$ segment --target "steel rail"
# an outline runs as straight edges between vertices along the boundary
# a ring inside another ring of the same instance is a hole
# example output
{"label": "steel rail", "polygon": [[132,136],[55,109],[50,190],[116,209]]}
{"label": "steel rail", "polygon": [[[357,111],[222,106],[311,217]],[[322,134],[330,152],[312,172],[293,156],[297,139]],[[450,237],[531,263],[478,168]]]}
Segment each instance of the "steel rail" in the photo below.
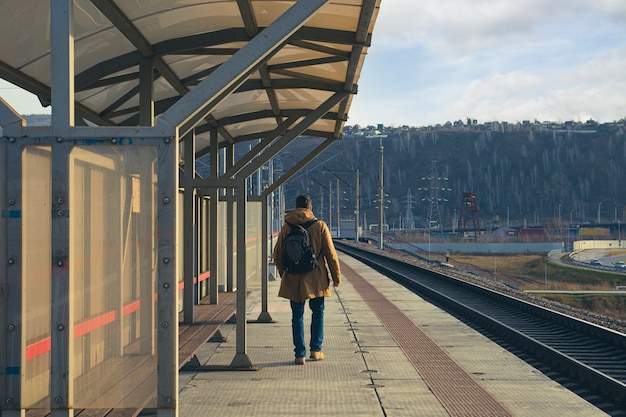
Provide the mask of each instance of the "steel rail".
{"label": "steel rail", "polygon": [[622,333],[493,290],[443,273],[415,265],[378,253],[336,241],[335,245],[338,250],[357,259],[449,312],[494,334],[550,368],[555,369],[581,386],[608,400],[623,407],[626,403],[626,335]]}

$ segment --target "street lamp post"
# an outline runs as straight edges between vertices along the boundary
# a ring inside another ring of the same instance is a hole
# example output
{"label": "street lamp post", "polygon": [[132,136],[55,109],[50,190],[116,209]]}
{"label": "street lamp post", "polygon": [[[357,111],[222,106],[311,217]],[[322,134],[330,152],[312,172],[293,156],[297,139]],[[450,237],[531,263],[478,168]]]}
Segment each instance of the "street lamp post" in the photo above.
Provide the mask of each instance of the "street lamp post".
{"label": "street lamp post", "polygon": [[384,152],[384,148],[382,144],[382,137],[380,141],[379,152],[379,195],[378,199],[379,211],[379,217],[378,221],[379,231],[378,247],[381,251],[384,247],[383,242],[383,206],[384,208],[383,202],[384,198],[383,187],[383,168]]}
{"label": "street lamp post", "polygon": [[336,199],[337,205],[336,203],[337,209],[337,238],[341,237],[341,226],[340,221],[341,223],[340,216],[340,212],[341,204],[339,184],[339,179],[337,179],[336,182]]}
{"label": "street lamp post", "polygon": [[[335,173],[324,166],[322,170],[322,175],[328,173],[336,177],[336,183],[333,183],[331,179],[327,186],[322,184],[314,178],[310,180],[320,184],[320,194],[323,198],[322,187],[328,190],[329,199],[328,218],[328,222],[327,223],[332,230],[334,224],[336,224],[336,236],[340,238],[341,232],[341,219],[340,217],[342,200],[348,201],[340,197],[347,192],[340,190],[340,181],[344,183],[344,185],[354,189],[354,186],[346,181]],[[356,242],[359,238],[358,233],[360,221],[359,202],[360,198],[359,193],[359,171],[357,168],[356,173],[356,190],[355,219],[355,231]],[[335,208],[332,207],[332,199],[333,191],[335,194]],[[342,174],[354,173],[351,171],[342,171]],[[336,215],[336,220],[333,224],[333,219]]]}
{"label": "street lamp post", "polygon": [[356,196],[355,211],[355,242],[359,242],[359,226],[360,222],[359,215],[359,208],[360,210],[359,203],[360,196],[359,181],[359,169],[356,169],[356,188],[355,192]]}
{"label": "street lamp post", "polygon": [[561,203],[559,203],[558,208],[558,223],[559,237],[562,243],[563,239],[563,230],[561,222]]}
{"label": "street lamp post", "polygon": [[328,225],[330,229],[332,236],[332,216],[333,218],[332,211],[332,181],[329,181],[329,187],[328,185],[329,195],[329,208],[328,212],[329,214],[328,218],[329,220]]}

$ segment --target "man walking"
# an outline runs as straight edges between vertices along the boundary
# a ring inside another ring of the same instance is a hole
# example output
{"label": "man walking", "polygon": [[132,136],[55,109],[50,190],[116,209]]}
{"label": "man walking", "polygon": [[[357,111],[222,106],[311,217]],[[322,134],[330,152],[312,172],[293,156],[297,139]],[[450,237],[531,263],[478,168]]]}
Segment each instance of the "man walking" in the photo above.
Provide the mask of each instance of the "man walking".
{"label": "man walking", "polygon": [[[306,351],[304,333],[304,317],[305,302],[309,299],[309,306],[312,312],[310,350],[310,360],[320,360],[324,358],[322,347],[324,332],[324,298],[330,296],[330,278],[328,272],[330,270],[334,287],[338,287],[341,281],[341,275],[338,259],[328,227],[324,222],[315,218],[312,211],[312,203],[309,195],[304,194],[297,197],[295,209],[288,212],[285,216],[285,222],[279,234],[274,250],[274,262],[278,272],[282,278],[279,291],[279,296],[290,300],[292,312],[292,332],[295,356],[295,364],[301,365],[305,364]],[[288,251],[284,246],[288,241],[292,241],[292,231],[295,227],[302,233],[298,226],[302,226],[308,236],[314,259],[309,267],[294,267],[287,252],[292,253],[291,247]],[[311,269],[305,272],[298,271]]]}

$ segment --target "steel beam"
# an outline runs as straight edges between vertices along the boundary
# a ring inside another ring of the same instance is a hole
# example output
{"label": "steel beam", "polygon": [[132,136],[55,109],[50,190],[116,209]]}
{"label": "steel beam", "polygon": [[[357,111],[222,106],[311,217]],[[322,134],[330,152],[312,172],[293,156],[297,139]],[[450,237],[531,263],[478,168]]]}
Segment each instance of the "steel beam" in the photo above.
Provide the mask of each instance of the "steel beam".
{"label": "steel beam", "polygon": [[277,140],[254,161],[244,167],[238,174],[237,178],[246,178],[277,154],[294,140],[309,127],[337,104],[351,95],[349,92],[339,92],[334,94],[318,107],[310,113],[293,128],[279,139]]}
{"label": "steel beam", "polygon": [[59,138],[57,142],[52,147],[52,227],[52,257],[51,302],[50,396],[51,417],[73,417],[74,390],[72,362],[74,341],[74,312],[72,306],[74,298],[74,292],[70,277],[70,261],[69,257],[70,231],[70,201],[73,196],[70,187],[69,164],[69,154],[72,147],[70,143]]}
{"label": "steel beam", "polygon": [[177,234],[178,214],[176,200],[178,192],[178,170],[179,154],[177,141],[166,139],[159,145],[158,170],[158,193],[159,197],[157,210],[158,226],[157,277],[158,308],[157,317],[158,362],[157,417],[176,417],[178,412],[178,352],[179,348],[178,335],[178,284],[179,280],[177,252],[179,243]]}
{"label": "steel beam", "polygon": [[54,136],[61,136],[60,132],[66,128],[74,126],[75,117],[74,92],[74,41],[73,18],[73,0],[68,0],[50,1],[51,23],[51,48],[54,52],[51,56],[51,74],[52,96],[52,128]]}
{"label": "steel beam", "polygon": [[142,126],[146,126],[150,127],[154,126],[154,78],[153,63],[152,59],[146,58],[141,61],[140,66],[140,76],[139,80],[140,84],[139,93],[140,98],[139,99],[140,104],[139,113],[139,124]]}
{"label": "steel beam", "polygon": [[[211,304],[217,304],[219,301],[218,275],[217,271],[218,255],[218,235],[217,231],[218,225],[219,196],[217,186],[210,188],[210,278],[210,282],[209,295]],[[210,134],[210,172],[211,178],[217,179],[219,175],[218,154],[219,137],[216,129],[211,129]]]}
{"label": "steel beam", "polygon": [[0,125],[3,129],[3,130],[12,125],[16,125],[22,127],[26,125],[25,119],[20,115],[0,96]]}
{"label": "steel beam", "polygon": [[48,137],[57,136],[67,138],[65,139],[77,138],[81,139],[92,138],[98,139],[103,138],[118,138],[122,137],[127,138],[164,137],[175,137],[176,131],[170,128],[164,130],[162,126],[149,127],[127,126],[76,126],[72,127],[64,126],[56,126],[54,129],[50,126],[27,126],[23,127],[15,124],[8,127],[2,131],[7,136],[21,137],[25,136],[34,137]]}
{"label": "steel beam", "polygon": [[161,116],[158,121],[158,125],[168,125],[174,128],[185,126],[192,128],[214,109],[225,96],[240,86],[249,76],[255,70],[281,48],[291,35],[303,26],[328,0],[309,0],[297,2],[259,34],[252,39],[226,62],[221,65],[189,93],[185,95]]}
{"label": "steel beam", "polygon": [[217,178],[209,177],[211,178],[194,178],[191,183],[195,188],[233,188],[237,186],[236,180],[221,177]]}
{"label": "steel beam", "polygon": [[290,179],[304,167],[320,154],[338,139],[327,139],[319,145],[312,151],[278,179],[271,184],[269,186],[265,191],[264,189],[264,194],[268,194],[275,191],[287,181]]}
{"label": "steel beam", "polygon": [[282,123],[273,131],[264,138],[253,148],[247,153],[247,155],[239,159],[233,166],[229,168],[224,176],[226,178],[234,178],[235,175],[256,157],[266,149],[277,137],[281,135],[295,122],[297,118],[292,116]]}

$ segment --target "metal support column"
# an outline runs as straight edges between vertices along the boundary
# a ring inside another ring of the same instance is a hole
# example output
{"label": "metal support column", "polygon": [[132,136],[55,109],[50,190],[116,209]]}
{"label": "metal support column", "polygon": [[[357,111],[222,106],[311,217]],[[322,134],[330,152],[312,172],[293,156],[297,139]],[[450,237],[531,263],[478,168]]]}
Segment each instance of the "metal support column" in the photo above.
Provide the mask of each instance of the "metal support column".
{"label": "metal support column", "polygon": [[[218,304],[219,300],[217,262],[218,264],[218,221],[219,199],[217,187],[212,187],[209,192],[210,198],[210,226],[209,224],[210,233],[210,304]],[[218,134],[216,129],[211,129],[210,134],[210,177],[217,180],[219,175],[218,158]]]}
{"label": "metal support column", "polygon": [[[52,243],[53,263],[51,289],[52,298],[51,311],[50,388],[51,417],[69,417],[73,415],[73,385],[71,363],[73,356],[73,327],[74,319],[71,307],[73,297],[69,271],[69,204],[70,200],[69,179],[69,147],[58,138],[58,143],[52,147],[52,214]],[[51,54],[52,116],[52,133],[59,137],[58,131],[74,126],[75,113],[74,98],[74,57],[73,0],[50,1],[51,49],[55,52]]]}
{"label": "metal support column", "polygon": [[195,211],[194,221],[195,225],[194,230],[194,240],[196,244],[194,249],[195,259],[194,265],[195,271],[194,275],[195,277],[195,303],[198,304],[203,296],[203,289],[204,285],[200,278],[201,272],[203,272],[202,267],[202,260],[203,256],[202,253],[204,246],[202,231],[203,223],[202,217],[203,217],[203,196],[200,191],[201,190],[196,189],[194,201]]}
{"label": "metal support column", "polygon": [[178,192],[178,167],[179,155],[177,138],[171,139],[167,138],[159,147],[158,186],[158,225],[157,280],[158,308],[157,316],[158,328],[158,358],[157,417],[177,417],[178,387],[178,309],[177,305],[179,276],[177,265],[179,261],[176,257],[179,243],[177,233],[178,215],[176,200]]}
{"label": "metal support column", "polygon": [[337,179],[336,182],[336,193],[337,219],[337,238],[341,238],[341,222],[340,218],[341,200],[339,184],[339,179]]}
{"label": "metal support column", "polygon": [[51,48],[54,52],[51,56],[52,116],[52,131],[54,135],[61,136],[58,131],[66,131],[68,127],[74,126],[75,111],[74,96],[74,44],[73,21],[73,0],[50,1]]}
{"label": "metal support column", "polygon": [[275,322],[272,318],[268,311],[268,264],[267,266],[268,257],[268,195],[264,192],[261,199],[262,203],[261,225],[262,227],[261,235],[262,239],[261,244],[261,263],[262,261],[261,270],[261,304],[262,310],[256,321],[262,323],[271,323]]}
{"label": "metal support column", "polygon": [[383,242],[384,235],[383,226],[384,217],[383,213],[384,207],[384,183],[383,178],[384,170],[383,166],[384,154],[384,149],[381,138],[379,149],[379,172],[378,195],[378,228],[379,226],[378,235],[378,247],[380,250],[384,249],[384,240]]}
{"label": "metal support column", "polygon": [[74,403],[73,380],[74,373],[71,367],[73,355],[74,337],[74,316],[72,306],[74,296],[70,280],[69,245],[70,224],[69,211],[71,195],[69,185],[69,158],[70,146],[66,144],[59,138],[52,148],[52,224],[52,246],[53,262],[51,286],[51,332],[50,377],[50,398],[51,416],[56,417],[64,416],[68,417],[73,416],[72,408]]}
{"label": "metal support column", "polygon": [[[11,139],[7,145],[6,138],[1,138],[0,151],[1,164],[0,179],[0,193],[2,212],[0,219],[0,263],[3,273],[0,277],[0,339],[3,350],[0,360],[3,372],[0,387],[2,406],[0,415],[10,417],[23,417],[25,413],[22,404],[22,374],[24,370],[22,364],[25,340],[25,328],[22,315],[23,294],[18,289],[23,288],[22,263],[23,257],[22,250],[21,215],[23,203],[22,184],[22,160],[17,139]],[[17,290],[10,298],[9,292],[12,288]]]}
{"label": "metal support column", "polygon": [[258,367],[254,366],[247,354],[247,342],[246,337],[247,333],[246,304],[247,275],[246,270],[246,238],[247,234],[246,221],[246,177],[238,181],[236,198],[237,202],[237,274],[236,315],[236,353],[231,363],[231,368],[243,370],[258,370]]}
{"label": "metal support column", "polygon": [[[5,137],[0,137],[0,346],[7,348],[7,324],[7,288],[8,284],[7,279],[7,270],[8,266],[6,258],[7,242],[6,224],[7,214],[7,204],[8,206],[6,191],[7,167],[8,163],[6,151],[7,142]],[[0,355],[0,393],[4,393],[0,397],[0,417],[7,398],[7,371],[7,355],[4,353]],[[0,125],[4,122],[0,114]],[[0,101],[0,113],[2,110],[2,104]]]}
{"label": "metal support column", "polygon": [[359,242],[360,236],[359,229],[360,221],[359,216],[360,218],[360,186],[359,169],[356,169],[356,177],[355,192],[356,196],[355,211],[355,242]]}
{"label": "metal support column", "polygon": [[[263,195],[267,196],[269,200],[269,231],[270,235],[269,240],[269,256],[273,259],[274,236],[275,224],[274,218],[275,218],[274,204],[275,202],[275,196],[273,192],[267,194],[265,189]],[[269,163],[268,182],[268,188],[274,181],[274,159],[270,159]],[[275,275],[273,278],[276,279]]]}
{"label": "metal support column", "polygon": [[[227,229],[226,233],[227,237],[226,250],[226,271],[226,291],[231,292],[236,289],[234,281],[235,270],[234,257],[234,235],[235,231],[234,200],[234,190],[231,188],[226,188],[226,217]],[[234,165],[235,160],[234,149],[234,145],[228,145],[227,154],[227,159],[226,164],[227,170]]]}
{"label": "metal support column", "polygon": [[195,134],[193,130],[184,138],[184,158],[185,156],[183,207],[183,246],[185,249],[183,255],[183,270],[184,290],[183,307],[184,323],[190,324],[194,322],[195,288],[194,280],[196,272],[195,263],[196,259],[195,212],[196,205],[195,200],[195,189],[192,184],[195,177]]}

